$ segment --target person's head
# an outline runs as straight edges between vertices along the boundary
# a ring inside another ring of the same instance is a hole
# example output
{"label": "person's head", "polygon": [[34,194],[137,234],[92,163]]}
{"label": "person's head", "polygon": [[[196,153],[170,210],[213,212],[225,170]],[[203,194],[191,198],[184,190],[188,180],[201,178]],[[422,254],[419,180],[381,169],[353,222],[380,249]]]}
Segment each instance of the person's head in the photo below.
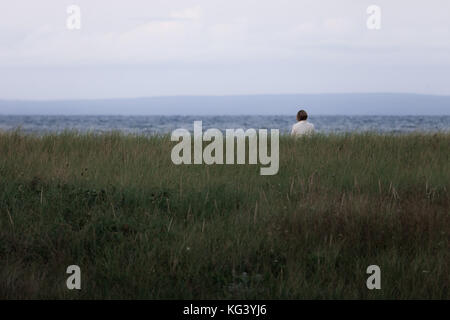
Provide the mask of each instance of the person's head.
{"label": "person's head", "polygon": [[308,115],[307,114],[305,110],[300,110],[299,112],[298,110],[297,117],[297,121],[300,121],[307,120]]}

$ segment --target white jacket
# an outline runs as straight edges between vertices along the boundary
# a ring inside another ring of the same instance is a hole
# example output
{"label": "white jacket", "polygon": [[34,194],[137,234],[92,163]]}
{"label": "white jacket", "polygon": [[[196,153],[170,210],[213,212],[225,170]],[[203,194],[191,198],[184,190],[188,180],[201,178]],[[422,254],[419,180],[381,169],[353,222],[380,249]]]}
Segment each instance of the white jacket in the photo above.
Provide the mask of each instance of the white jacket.
{"label": "white jacket", "polygon": [[314,125],[311,123],[307,122],[307,120],[303,120],[294,124],[292,128],[291,134],[292,136],[296,136],[309,135],[314,133],[315,129],[314,130]]}

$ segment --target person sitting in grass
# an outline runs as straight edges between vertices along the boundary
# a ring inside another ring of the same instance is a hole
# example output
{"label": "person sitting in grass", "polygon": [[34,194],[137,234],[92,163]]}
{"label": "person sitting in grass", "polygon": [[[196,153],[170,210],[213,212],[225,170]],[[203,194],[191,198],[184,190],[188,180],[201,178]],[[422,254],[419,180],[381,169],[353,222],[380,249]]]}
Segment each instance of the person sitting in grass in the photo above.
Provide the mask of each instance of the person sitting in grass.
{"label": "person sitting in grass", "polygon": [[300,110],[297,114],[297,120],[298,122],[293,125],[291,133],[291,136],[298,136],[309,135],[313,134],[315,130],[313,124],[308,122],[307,119],[308,116],[305,110]]}

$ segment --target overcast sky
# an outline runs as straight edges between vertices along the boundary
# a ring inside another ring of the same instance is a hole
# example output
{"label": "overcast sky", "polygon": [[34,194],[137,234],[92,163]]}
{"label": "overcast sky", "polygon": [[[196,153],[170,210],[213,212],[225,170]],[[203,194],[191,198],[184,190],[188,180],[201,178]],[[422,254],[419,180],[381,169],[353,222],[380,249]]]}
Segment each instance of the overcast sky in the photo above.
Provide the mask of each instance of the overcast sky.
{"label": "overcast sky", "polygon": [[[0,2],[0,99],[59,99],[133,97],[168,95],[213,95],[275,93],[402,92],[450,95],[450,0],[444,0],[339,0],[123,0],[41,0],[37,1],[15,0]],[[81,9],[81,30],[69,30],[66,26],[67,6],[77,4]],[[365,24],[369,16],[365,10],[374,3],[381,8],[381,30],[369,30]]]}

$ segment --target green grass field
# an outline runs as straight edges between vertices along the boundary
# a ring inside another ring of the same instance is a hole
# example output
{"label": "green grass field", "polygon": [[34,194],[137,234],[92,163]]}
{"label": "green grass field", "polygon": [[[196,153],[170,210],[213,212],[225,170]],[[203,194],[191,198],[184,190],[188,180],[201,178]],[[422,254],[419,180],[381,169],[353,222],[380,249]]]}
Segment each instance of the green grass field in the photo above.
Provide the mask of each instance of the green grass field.
{"label": "green grass field", "polygon": [[[396,136],[370,134],[322,135],[294,140],[286,136],[280,138],[280,170],[276,176],[259,175],[260,165],[173,165],[170,159],[171,148],[176,144],[167,137],[145,137],[114,133],[102,135],[67,133],[38,137],[17,132],[0,132],[0,298],[123,299],[399,299],[450,299],[450,134],[416,134]],[[66,268],[73,264],[81,266],[82,290],[68,290]],[[381,290],[368,290],[366,268],[374,264],[381,267]]]}

